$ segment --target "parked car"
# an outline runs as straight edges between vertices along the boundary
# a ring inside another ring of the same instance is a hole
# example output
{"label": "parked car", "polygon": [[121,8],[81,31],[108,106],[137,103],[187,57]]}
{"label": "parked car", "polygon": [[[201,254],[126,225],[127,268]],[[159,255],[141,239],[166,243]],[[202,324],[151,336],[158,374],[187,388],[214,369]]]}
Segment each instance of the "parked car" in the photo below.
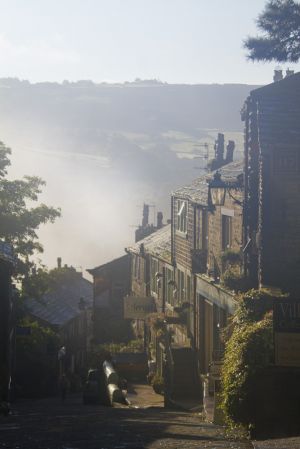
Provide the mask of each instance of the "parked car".
{"label": "parked car", "polygon": [[88,372],[87,379],[84,385],[83,392],[83,404],[93,404],[110,405],[106,383],[104,373],[102,369],[90,369]]}

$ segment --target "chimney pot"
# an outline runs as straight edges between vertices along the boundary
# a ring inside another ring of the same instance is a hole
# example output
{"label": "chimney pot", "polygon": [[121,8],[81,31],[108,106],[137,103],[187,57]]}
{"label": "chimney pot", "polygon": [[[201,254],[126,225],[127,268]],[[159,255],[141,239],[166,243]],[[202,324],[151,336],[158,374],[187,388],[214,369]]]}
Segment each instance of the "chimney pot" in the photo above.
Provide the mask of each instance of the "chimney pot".
{"label": "chimney pot", "polygon": [[163,214],[162,212],[158,212],[157,215],[157,229],[159,229],[163,227]]}
{"label": "chimney pot", "polygon": [[286,71],[286,77],[288,77],[294,75],[294,70],[288,69]]}
{"label": "chimney pot", "polygon": [[281,81],[283,78],[283,71],[280,69],[275,69],[274,72],[273,80],[274,82]]}

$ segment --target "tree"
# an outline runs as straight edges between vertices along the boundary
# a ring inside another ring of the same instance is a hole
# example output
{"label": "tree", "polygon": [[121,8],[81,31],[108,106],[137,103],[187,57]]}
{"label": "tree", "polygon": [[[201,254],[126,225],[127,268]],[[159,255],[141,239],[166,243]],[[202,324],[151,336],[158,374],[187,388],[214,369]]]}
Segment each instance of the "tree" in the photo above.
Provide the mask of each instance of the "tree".
{"label": "tree", "polygon": [[19,396],[32,397],[40,397],[55,393],[57,385],[57,355],[61,342],[58,334],[54,332],[51,328],[43,326],[38,323],[25,317],[19,324],[23,327],[27,327],[31,330],[29,335],[18,335],[16,339],[16,378],[15,378],[17,393]]}
{"label": "tree", "polygon": [[81,275],[77,272],[75,268],[71,267],[66,267],[56,268],[49,270],[43,266],[34,269],[30,276],[26,277],[23,281],[22,286],[22,298],[33,298],[39,301],[46,294],[54,291],[60,288],[64,285],[70,285],[76,281]]}
{"label": "tree", "polygon": [[11,163],[9,157],[11,153],[10,148],[6,147],[3,142],[0,142],[0,239],[12,245],[18,258],[16,271],[18,276],[28,274],[33,265],[29,258],[34,254],[43,252],[43,248],[38,239],[37,231],[40,225],[49,222],[54,222],[56,218],[60,216],[60,209],[48,206],[44,204],[40,204],[35,207],[31,207],[32,203],[37,201],[40,194],[45,183],[42,179],[36,176],[25,176],[20,180],[9,180],[6,178],[7,170]]}
{"label": "tree", "polygon": [[263,36],[252,37],[248,37],[244,44],[245,48],[249,51],[248,58],[252,60],[265,61],[292,62],[297,62],[300,58],[300,4],[293,0],[269,0],[266,5],[262,13],[258,16],[257,23],[257,28],[263,32]]}

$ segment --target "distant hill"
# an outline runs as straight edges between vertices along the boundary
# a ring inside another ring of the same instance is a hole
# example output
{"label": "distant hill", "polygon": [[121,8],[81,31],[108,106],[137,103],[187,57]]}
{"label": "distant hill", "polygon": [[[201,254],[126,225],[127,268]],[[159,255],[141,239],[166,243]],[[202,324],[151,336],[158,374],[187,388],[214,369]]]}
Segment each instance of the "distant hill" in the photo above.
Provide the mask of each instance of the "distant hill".
{"label": "distant hill", "polygon": [[0,79],[0,118],[7,126],[12,121],[20,126],[24,133],[35,128],[37,124],[65,132],[68,138],[92,141],[102,138],[101,133],[116,131],[124,131],[136,133],[159,134],[170,130],[174,130],[198,136],[199,129],[216,129],[232,131],[242,131],[242,124],[240,118],[240,111],[244,102],[250,91],[257,86],[252,86],[239,84],[217,85],[172,85],[155,82],[142,82],[119,84],[94,84],[88,81],[58,84],[54,83],[41,83],[33,84],[12,79]]}
{"label": "distant hill", "polygon": [[199,142],[211,142],[210,157],[213,156],[213,139],[218,131],[229,133],[242,133],[243,125],[240,118],[240,111],[250,91],[257,86],[241,85],[170,85],[153,80],[119,84],[95,84],[90,81],[55,83],[43,83],[31,84],[27,81],[8,78],[0,80],[0,138],[10,145],[37,150],[87,154],[106,158],[110,166],[119,167],[123,164],[128,165],[128,159],[135,158],[136,165],[148,163],[152,166],[159,157],[159,163],[165,165],[164,171],[170,164],[169,157],[174,165],[174,153],[193,152]]}

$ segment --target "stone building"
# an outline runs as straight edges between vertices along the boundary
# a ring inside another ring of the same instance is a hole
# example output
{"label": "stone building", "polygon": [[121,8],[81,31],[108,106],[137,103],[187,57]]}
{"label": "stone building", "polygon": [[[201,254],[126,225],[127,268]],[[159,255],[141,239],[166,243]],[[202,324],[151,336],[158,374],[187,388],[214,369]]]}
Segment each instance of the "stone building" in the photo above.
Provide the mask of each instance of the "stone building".
{"label": "stone building", "polygon": [[59,264],[58,270],[63,270],[63,275],[60,282],[40,299],[36,300],[33,298],[27,299],[26,304],[28,314],[33,320],[37,321],[42,325],[49,327],[56,331],[60,336],[62,348],[65,348],[60,353],[59,357],[60,361],[59,374],[66,372],[80,376],[85,374],[87,358],[87,353],[90,347],[92,336],[92,317],[93,295],[93,287],[92,283],[83,277],[81,272],[77,272],[75,268],[64,266],[62,269]]}
{"label": "stone building", "polygon": [[233,313],[235,305],[233,289],[226,284],[228,273],[242,279],[241,255],[243,246],[242,240],[243,236],[242,230],[243,170],[243,161],[237,161],[222,167],[218,172],[225,186],[223,204],[212,205],[210,186],[215,174],[196,179],[192,184],[178,189],[172,196],[172,247],[173,265],[177,268],[175,277],[177,285],[179,302],[187,309],[187,334],[191,340],[198,375],[203,379],[215,369],[214,365],[221,360],[224,347],[220,337],[222,329],[227,324],[227,317]]}
{"label": "stone building", "polygon": [[[226,285],[225,276],[229,268],[238,276],[242,276],[241,252],[243,247],[242,238],[243,162],[234,162],[221,168],[218,173],[224,185],[224,203],[216,205],[212,204],[210,188],[216,172],[196,179],[191,185],[181,187],[171,195],[171,224],[154,233],[126,249],[131,258],[131,295],[138,297],[151,296],[155,302],[157,315],[156,332],[146,323],[146,329],[151,347],[151,357],[155,360],[157,372],[168,378],[168,395],[171,400],[181,396],[201,399],[203,381],[213,373],[217,377],[215,364],[220,362],[223,350],[223,344],[220,337],[221,330],[226,325],[228,316],[232,314],[235,306],[234,291]],[[143,333],[143,323],[136,323],[137,330],[140,324],[140,333]]]}
{"label": "stone building", "polygon": [[130,261],[127,255],[122,256],[92,269],[87,270],[93,277],[94,294],[93,295],[93,337],[94,343],[101,343],[113,341],[117,341],[121,338],[125,339],[129,337],[130,331],[123,319],[123,301],[125,296],[129,293],[130,277]]}
{"label": "stone building", "polygon": [[245,231],[244,239],[247,247],[245,262],[245,271],[251,278],[254,286],[274,286],[293,293],[299,293],[300,285],[300,151],[300,73],[287,77],[273,84],[252,91],[245,104],[243,115],[245,123]]}

